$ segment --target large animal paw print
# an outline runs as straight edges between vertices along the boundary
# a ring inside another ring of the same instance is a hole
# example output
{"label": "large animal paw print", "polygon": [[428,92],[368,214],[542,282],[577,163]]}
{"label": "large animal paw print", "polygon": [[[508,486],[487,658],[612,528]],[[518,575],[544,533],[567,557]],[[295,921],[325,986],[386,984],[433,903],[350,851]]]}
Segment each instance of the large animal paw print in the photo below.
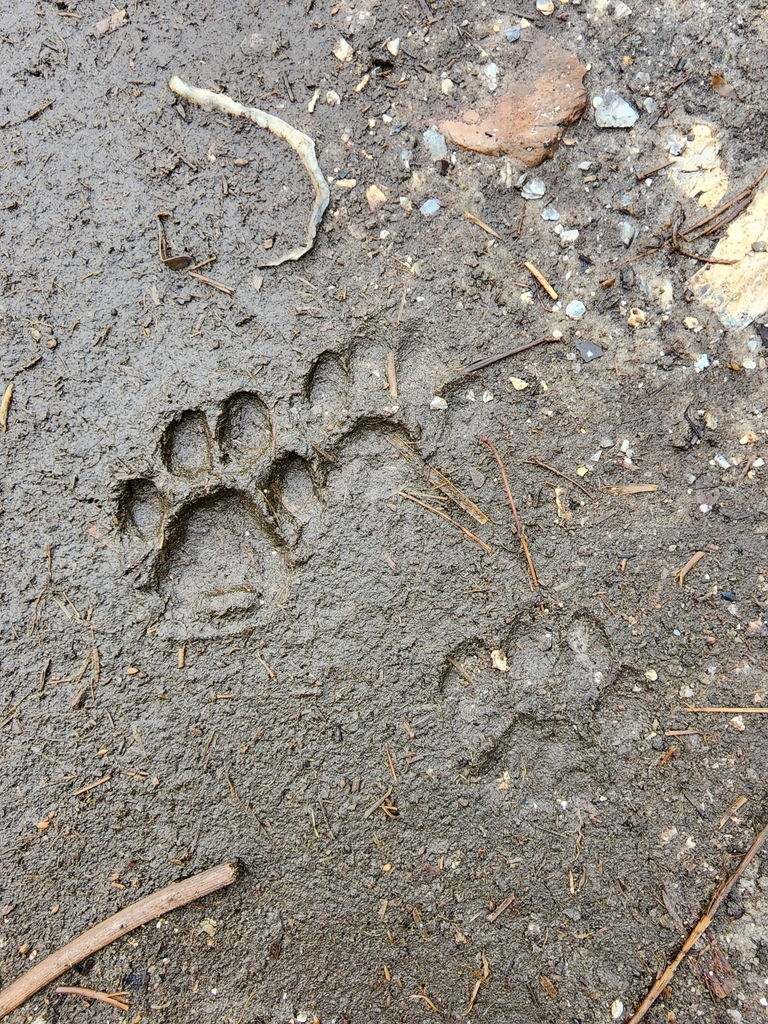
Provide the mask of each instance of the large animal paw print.
{"label": "large animal paw print", "polygon": [[161,468],[151,474],[133,476],[122,482],[119,510],[127,569],[134,574],[138,586],[159,596],[162,606],[155,611],[171,626],[200,634],[225,631],[228,623],[261,625],[272,616],[313,533],[318,527],[322,512],[310,464],[292,451],[275,458],[269,410],[255,393],[241,391],[229,397],[212,422],[202,410],[185,411],[167,425],[158,444]]}

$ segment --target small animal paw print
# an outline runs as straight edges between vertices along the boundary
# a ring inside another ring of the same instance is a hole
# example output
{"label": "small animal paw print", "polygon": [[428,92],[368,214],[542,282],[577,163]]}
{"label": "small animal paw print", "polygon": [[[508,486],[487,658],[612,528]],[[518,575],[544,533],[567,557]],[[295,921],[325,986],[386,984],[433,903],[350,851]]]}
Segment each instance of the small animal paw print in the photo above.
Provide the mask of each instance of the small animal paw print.
{"label": "small animal paw print", "polygon": [[295,563],[302,558],[302,541],[318,526],[322,511],[310,463],[289,450],[275,458],[270,412],[257,394],[243,391],[229,396],[212,421],[203,410],[185,410],[167,425],[158,445],[160,468],[150,474],[132,476],[120,482],[119,513],[127,570],[134,573],[138,586],[158,595],[161,605],[157,612],[187,632],[226,631],[226,623],[259,625],[268,620],[289,580]]}

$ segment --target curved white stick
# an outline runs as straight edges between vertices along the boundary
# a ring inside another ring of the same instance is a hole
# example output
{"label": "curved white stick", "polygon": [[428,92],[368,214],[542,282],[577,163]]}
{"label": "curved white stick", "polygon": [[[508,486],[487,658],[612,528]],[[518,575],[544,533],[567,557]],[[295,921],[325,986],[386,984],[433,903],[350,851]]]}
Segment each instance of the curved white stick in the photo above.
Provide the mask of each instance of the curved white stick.
{"label": "curved white stick", "polygon": [[218,111],[235,116],[244,117],[282,139],[297,153],[310,176],[316,195],[308,225],[306,245],[295,249],[280,258],[260,263],[260,267],[277,266],[284,262],[297,260],[312,248],[319,224],[330,200],[330,191],[317,159],[314,142],[311,138],[278,117],[254,107],[247,107],[233,100],[225,94],[218,94],[211,91],[188,86],[175,75],[169,82],[169,88],[178,96],[191,102],[205,110]]}

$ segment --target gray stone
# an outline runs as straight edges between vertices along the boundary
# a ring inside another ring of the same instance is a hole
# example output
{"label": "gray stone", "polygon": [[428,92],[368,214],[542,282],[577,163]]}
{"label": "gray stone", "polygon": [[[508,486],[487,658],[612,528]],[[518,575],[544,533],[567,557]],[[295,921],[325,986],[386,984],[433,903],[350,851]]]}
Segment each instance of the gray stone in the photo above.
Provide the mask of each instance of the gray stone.
{"label": "gray stone", "polygon": [[595,125],[600,128],[631,128],[639,118],[639,113],[619,95],[609,90],[604,95],[595,110]]}
{"label": "gray stone", "polygon": [[621,240],[625,247],[630,247],[636,236],[636,229],[634,225],[627,221],[622,221],[619,225]]}
{"label": "gray stone", "polygon": [[524,199],[529,200],[542,199],[546,192],[546,185],[542,180],[538,179],[526,180],[523,185],[521,193]]}
{"label": "gray stone", "polygon": [[448,151],[444,137],[435,127],[431,127],[423,133],[423,141],[433,161],[435,162],[448,159]]}
{"label": "gray stone", "polygon": [[423,216],[431,217],[436,214],[440,208],[440,203],[436,198],[431,198],[424,202],[419,209]]}

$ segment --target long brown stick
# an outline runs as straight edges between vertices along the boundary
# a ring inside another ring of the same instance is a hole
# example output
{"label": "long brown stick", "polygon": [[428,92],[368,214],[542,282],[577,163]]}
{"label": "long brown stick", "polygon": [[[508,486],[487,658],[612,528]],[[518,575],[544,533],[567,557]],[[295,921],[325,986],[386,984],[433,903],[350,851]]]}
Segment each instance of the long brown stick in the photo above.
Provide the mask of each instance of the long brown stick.
{"label": "long brown stick", "polygon": [[495,355],[483,358],[459,368],[457,372],[466,375],[533,348],[546,343],[550,343],[562,340],[560,337],[549,337],[545,336]]}
{"label": "long brown stick", "polygon": [[742,876],[768,837],[768,824],[757,837],[734,872],[716,891],[706,912],[693,929],[676,957],[667,967],[661,976],[654,984],[628,1024],[639,1024],[658,997],[669,983],[680,963],[710,925],[718,908],[731,891],[736,883]]}
{"label": "long brown stick", "polygon": [[494,444],[486,438],[478,439],[489,448],[494,456],[499,467],[502,478],[514,519],[517,533],[527,562],[533,588],[538,589],[539,583],[533,562],[528,548],[527,541],[514,501],[503,462],[499,453]]}
{"label": "long brown stick", "polygon": [[125,934],[169,912],[207,895],[232,883],[238,876],[240,870],[236,861],[219,865],[192,877],[172,884],[127,907],[91,928],[53,953],[0,992],[0,1020],[72,967]]}

